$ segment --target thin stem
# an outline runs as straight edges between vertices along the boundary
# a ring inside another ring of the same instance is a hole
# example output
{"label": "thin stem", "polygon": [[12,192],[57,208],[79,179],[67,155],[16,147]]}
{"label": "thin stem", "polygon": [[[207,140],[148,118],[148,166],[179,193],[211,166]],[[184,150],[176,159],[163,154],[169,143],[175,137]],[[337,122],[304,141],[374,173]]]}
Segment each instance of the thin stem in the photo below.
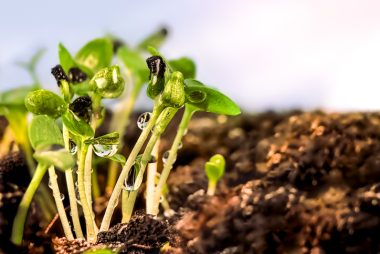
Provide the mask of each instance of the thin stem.
{"label": "thin stem", "polygon": [[130,170],[134,163],[136,158],[142,147],[145,141],[149,135],[163,109],[163,108],[160,104],[159,106],[155,106],[153,112],[152,117],[147,126],[142,132],[130,154],[115,185],[114,189],[110,197],[109,202],[107,206],[106,211],[101,224],[100,231],[104,231],[108,230],[114,210],[117,204],[122,188],[125,178],[127,177]]}
{"label": "thin stem", "polygon": [[21,201],[16,214],[13,224],[12,233],[10,238],[13,243],[19,246],[22,242],[24,227],[28,211],[34,195],[47,169],[47,166],[42,164],[38,164],[34,174],[30,183]]}
{"label": "thin stem", "polygon": [[[111,131],[115,131],[119,133],[119,147],[121,151],[124,145],[124,136],[128,125],[130,120],[130,116],[133,111],[134,106],[137,98],[140,92],[142,85],[134,85],[131,94],[126,98],[118,104],[113,114],[110,126]],[[109,194],[111,193],[117,179],[118,169],[118,163],[112,161],[109,166],[108,173],[106,189],[106,193]]]}
{"label": "thin stem", "polygon": [[[138,190],[135,190],[128,193],[127,198],[125,198],[123,208],[124,206],[122,217],[122,223],[126,223],[129,222],[129,221],[132,216],[134,205],[136,199],[138,194]],[[123,195],[128,191],[123,190]]]}
{"label": "thin stem", "polygon": [[[157,161],[153,162],[155,163],[149,163],[147,167],[147,173],[146,192],[146,210],[148,214],[151,209],[152,209],[151,204],[153,204],[154,192],[155,186],[155,182],[157,171]],[[152,154],[153,155],[157,158],[158,158],[159,147],[160,145],[160,140],[158,140],[155,145],[153,149]]]}
{"label": "thin stem", "polygon": [[68,240],[72,240],[74,239],[70,226],[65,210],[62,199],[57,180],[57,176],[55,172],[54,166],[50,166],[48,170],[49,176],[50,181],[54,199],[57,207],[58,212],[61,222],[65,235]]}
{"label": "thin stem", "polygon": [[179,146],[184,135],[188,127],[190,121],[195,111],[191,108],[186,106],[181,122],[178,128],[177,133],[174,140],[169,152],[169,156],[165,164],[155,191],[154,196],[152,207],[151,215],[157,215],[159,211],[159,207],[160,199],[162,192],[174,163],[176,159]]}
{"label": "thin stem", "polygon": [[69,169],[65,171],[66,182],[67,186],[69,199],[70,205],[71,215],[73,223],[75,233],[77,238],[84,238],[80,222],[78,209],[74,184],[73,176],[72,173],[73,173],[72,169]]}
{"label": "thin stem", "polygon": [[82,209],[84,214],[86,225],[87,236],[87,240],[91,242],[95,242],[96,238],[95,227],[95,223],[93,219],[93,213],[88,202],[85,187],[84,171],[86,155],[88,150],[88,145],[87,145],[82,142],[78,168],[78,187],[81,205],[82,205]]}
{"label": "thin stem", "polygon": [[[98,181],[96,177],[92,177],[92,192],[95,202],[101,195],[100,189]],[[93,172],[94,176],[97,176],[97,169],[95,168],[93,168]]]}
{"label": "thin stem", "polygon": [[[75,233],[77,238],[84,238],[84,237],[81,226],[79,216],[79,211],[78,209],[76,196],[74,184],[73,175],[72,176],[73,170],[69,169],[65,171],[65,175],[68,193],[70,206],[71,215],[73,223]],[[69,132],[65,125],[63,125],[63,136],[65,147],[68,151],[70,148],[70,141]]]}
{"label": "thin stem", "polygon": [[[142,156],[140,168],[140,170],[137,177],[135,181],[135,185],[140,187],[142,182],[146,167],[149,162],[151,158],[151,154],[154,147],[160,137],[165,130],[167,126],[178,110],[179,109],[173,108],[167,108],[163,113],[164,116],[160,119],[159,123],[155,128],[151,137],[150,138]],[[132,206],[134,206],[134,202],[133,201]]]}
{"label": "thin stem", "polygon": [[207,195],[212,196],[215,194],[217,185],[217,182],[209,181],[208,185],[207,194]]}

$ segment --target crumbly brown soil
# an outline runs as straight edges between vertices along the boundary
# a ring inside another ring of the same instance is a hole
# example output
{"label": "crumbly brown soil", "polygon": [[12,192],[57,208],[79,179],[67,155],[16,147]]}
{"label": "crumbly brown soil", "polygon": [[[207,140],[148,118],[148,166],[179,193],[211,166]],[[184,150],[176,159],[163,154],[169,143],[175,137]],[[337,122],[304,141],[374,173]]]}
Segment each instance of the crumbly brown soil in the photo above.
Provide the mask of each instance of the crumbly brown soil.
{"label": "crumbly brown soil", "polygon": [[[150,236],[129,230],[125,231],[126,239],[120,241],[113,233],[107,242],[126,243],[130,248],[134,244],[139,247],[152,249],[138,250],[146,254],[153,250],[157,251],[158,246],[144,241],[155,238],[155,244],[160,243],[158,236],[170,238],[175,230],[175,248],[170,249],[172,253],[372,253],[380,253],[380,114],[373,113],[327,114],[319,112],[308,113],[290,112],[285,114],[268,113],[230,118],[212,116],[207,114],[194,119],[185,138],[174,169],[169,179],[170,192],[168,198],[169,204],[177,213],[168,219],[171,227],[159,232],[168,232]],[[221,153],[226,157],[227,163],[226,172],[218,187],[216,195],[212,197],[205,195],[207,180],[203,170],[204,164],[214,153]],[[162,145],[163,152],[169,148],[175,125],[171,125]],[[138,131],[132,126],[126,137],[127,144],[132,143]],[[155,227],[148,229],[138,225],[147,232],[168,224],[163,220],[149,223]],[[139,199],[137,209],[143,208],[143,201]],[[112,230],[119,230],[123,225],[117,225]],[[143,221],[152,219],[143,215]]]}

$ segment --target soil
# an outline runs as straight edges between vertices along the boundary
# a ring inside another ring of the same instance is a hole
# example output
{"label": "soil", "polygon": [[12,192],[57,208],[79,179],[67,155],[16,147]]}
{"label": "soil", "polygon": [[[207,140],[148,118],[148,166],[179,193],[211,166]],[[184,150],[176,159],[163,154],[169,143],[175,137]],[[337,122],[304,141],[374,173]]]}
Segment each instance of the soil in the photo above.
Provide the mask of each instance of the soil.
{"label": "soil", "polygon": [[[138,211],[129,225],[118,224],[98,237],[98,245],[123,246],[124,253],[158,253],[161,246],[169,240],[171,247],[168,253],[380,253],[380,114],[371,113],[328,114],[321,112],[307,113],[296,111],[285,113],[266,113],[229,118],[222,116],[217,117],[207,114],[199,115],[192,121],[170,178],[168,201],[175,214],[169,217],[162,217],[157,220]],[[10,225],[26,181],[11,176],[15,166],[22,162],[22,156],[9,154],[0,164],[0,190],[2,194],[0,215],[1,239],[8,239]],[[216,196],[206,196],[207,181],[203,168],[206,161],[217,152],[224,155],[227,161],[226,173],[218,186]],[[52,250],[46,243],[52,236],[26,233],[29,245],[40,249],[42,254]],[[174,132],[174,124],[169,130],[162,143],[162,152],[168,149]],[[69,243],[63,238],[54,238],[55,246],[71,245],[86,246],[85,242]],[[138,131],[132,124],[126,136],[127,145],[133,142]],[[26,232],[39,231],[32,213]],[[5,198],[5,193],[14,193],[13,203]],[[137,210],[143,209],[143,201],[141,197],[137,204]],[[58,227],[50,232],[61,235]],[[2,244],[3,253],[19,253],[7,252]],[[20,163],[6,163],[12,160]],[[105,179],[100,173],[100,179]]]}

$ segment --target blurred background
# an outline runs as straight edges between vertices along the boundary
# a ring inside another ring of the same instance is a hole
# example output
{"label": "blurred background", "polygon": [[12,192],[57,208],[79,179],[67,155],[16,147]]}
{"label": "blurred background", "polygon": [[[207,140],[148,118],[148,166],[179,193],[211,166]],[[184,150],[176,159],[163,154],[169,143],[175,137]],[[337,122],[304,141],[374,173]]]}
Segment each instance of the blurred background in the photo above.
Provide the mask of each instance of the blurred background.
{"label": "blurred background", "polygon": [[[30,83],[31,79],[25,71],[16,66],[15,62],[28,60],[37,49],[42,47],[48,49],[38,67],[38,72],[43,82],[43,86],[56,89],[55,81],[50,74],[51,67],[58,63],[57,44],[61,41],[71,52],[75,52],[90,39],[111,33],[116,35],[133,45],[164,24],[169,28],[170,36],[161,51],[168,57],[179,57],[185,55],[193,58],[198,66],[198,79],[209,85],[217,87],[237,101],[245,111],[260,111],[270,109],[284,110],[293,108],[314,109],[319,108],[332,111],[355,110],[380,110],[380,1],[376,0],[349,1],[345,0],[294,1],[288,0],[271,1],[242,0],[226,1],[215,0],[169,1],[128,1],[124,0],[82,1],[67,0],[63,1],[15,1],[2,2],[0,10],[0,90]],[[143,108],[147,100],[140,98],[139,106]]]}

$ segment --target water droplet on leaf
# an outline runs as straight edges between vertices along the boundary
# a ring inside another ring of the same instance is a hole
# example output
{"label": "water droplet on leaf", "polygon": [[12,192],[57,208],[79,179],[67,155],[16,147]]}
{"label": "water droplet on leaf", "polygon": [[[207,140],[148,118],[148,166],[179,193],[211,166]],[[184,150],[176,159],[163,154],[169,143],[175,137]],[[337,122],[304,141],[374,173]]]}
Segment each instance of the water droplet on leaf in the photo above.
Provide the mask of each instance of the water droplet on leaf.
{"label": "water droplet on leaf", "polygon": [[150,112],[146,112],[142,114],[138,117],[137,122],[137,124],[138,128],[142,130],[147,127],[149,121],[150,121],[152,114]]}
{"label": "water droplet on leaf", "polygon": [[197,90],[199,91],[194,91],[190,92],[190,93],[187,97],[190,102],[195,103],[200,103],[204,101],[205,101],[205,100],[207,96],[207,94],[205,92],[201,91]]}
{"label": "water droplet on leaf", "polygon": [[134,165],[129,172],[127,177],[124,181],[124,189],[127,191],[133,191],[137,189],[139,187],[136,187],[135,183],[137,175],[138,175],[138,170],[136,166]]}
{"label": "water droplet on leaf", "polygon": [[60,193],[60,196],[61,200],[64,200],[65,196],[63,193]]}
{"label": "water droplet on leaf", "polygon": [[73,142],[70,138],[69,143],[69,152],[73,155],[75,155],[77,152],[78,148],[74,141]]}
{"label": "water droplet on leaf", "polygon": [[118,146],[116,145],[110,145],[94,144],[93,147],[94,152],[97,156],[102,157],[110,157],[117,153]]}
{"label": "water droplet on leaf", "polygon": [[171,152],[167,151],[163,154],[162,159],[163,163],[166,163],[169,157],[170,153]]}

